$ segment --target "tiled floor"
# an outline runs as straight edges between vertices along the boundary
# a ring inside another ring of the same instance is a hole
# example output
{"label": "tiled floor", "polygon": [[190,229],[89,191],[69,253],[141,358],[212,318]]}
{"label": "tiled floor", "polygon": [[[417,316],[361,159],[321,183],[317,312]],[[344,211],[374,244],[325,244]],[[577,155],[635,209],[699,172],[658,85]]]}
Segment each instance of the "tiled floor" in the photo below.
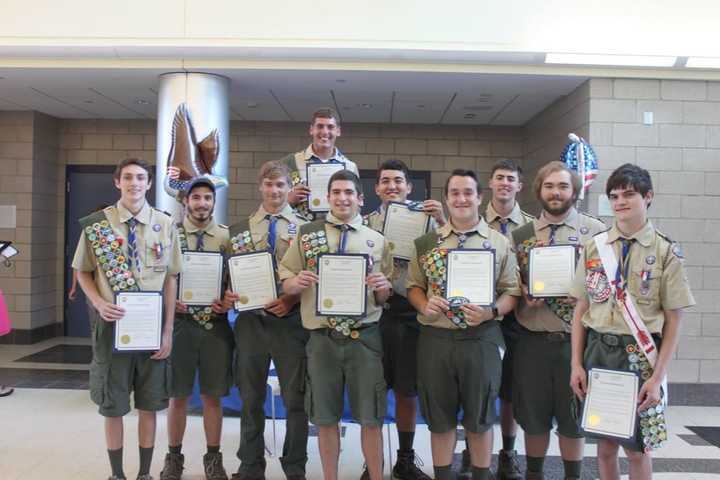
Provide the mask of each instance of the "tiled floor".
{"label": "tiled floor", "polygon": [[[87,345],[86,341],[74,339],[56,339],[31,346],[0,346],[0,384],[12,384],[17,388],[13,395],[0,399],[0,480],[69,479],[104,479],[109,475],[104,447],[102,421],[87,394],[87,365],[78,362],[86,357],[86,349],[74,347],[69,349],[51,348],[62,344]],[[668,443],[654,455],[654,478],[661,480],[695,480],[720,479],[720,408],[672,406],[668,412],[671,436]],[[193,416],[189,419],[184,448],[186,459],[186,480],[202,480],[202,458],[204,443],[201,417]],[[359,428],[353,424],[346,424],[344,430],[341,459],[341,480],[358,479],[361,472],[363,459],[360,453]],[[228,471],[236,470],[238,462],[234,455],[239,439],[239,418],[226,416],[222,446]],[[158,419],[158,436],[153,471],[157,478],[167,444],[166,437],[165,414],[161,413]],[[428,431],[419,425],[415,445],[428,473],[432,472]],[[553,441],[546,464],[546,479],[561,479],[561,462],[558,456],[557,442]],[[321,478],[316,437],[311,436],[308,446],[309,457],[308,479]],[[596,478],[595,445],[589,442],[585,448],[584,479]],[[132,479],[137,468],[137,450],[127,447],[125,454],[126,473]],[[130,413],[125,423],[127,445],[133,445],[137,436],[136,416]],[[284,479],[277,457],[268,458],[267,479]],[[396,446],[397,436],[393,425],[384,430],[386,457]],[[265,437],[269,448],[273,449],[271,420],[268,420]],[[284,434],[284,422],[278,421],[276,425],[278,449]],[[495,427],[495,445],[500,443],[499,428]],[[523,453],[523,441],[518,438],[518,450]],[[623,478],[627,478],[626,464],[623,459]],[[457,452],[462,451],[463,445],[458,443]],[[392,445],[387,445],[389,431]]]}

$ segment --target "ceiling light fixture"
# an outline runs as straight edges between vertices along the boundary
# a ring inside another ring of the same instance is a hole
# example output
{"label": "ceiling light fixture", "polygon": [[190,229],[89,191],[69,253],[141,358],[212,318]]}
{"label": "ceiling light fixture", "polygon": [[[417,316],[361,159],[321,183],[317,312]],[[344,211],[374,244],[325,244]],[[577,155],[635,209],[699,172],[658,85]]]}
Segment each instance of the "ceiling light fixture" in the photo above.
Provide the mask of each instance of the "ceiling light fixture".
{"label": "ceiling light fixture", "polygon": [[348,81],[345,79],[336,79],[336,82],[339,83],[345,83]]}
{"label": "ceiling light fixture", "polygon": [[256,102],[247,102],[247,108],[253,109],[258,107],[258,103]]}
{"label": "ceiling light fixture", "polygon": [[686,63],[686,67],[691,68],[700,68],[715,69],[720,68],[720,57],[689,57]]}
{"label": "ceiling light fixture", "polygon": [[477,116],[473,113],[466,113],[465,115],[464,113],[464,118],[467,119],[473,119]]}
{"label": "ceiling light fixture", "polygon": [[423,104],[419,104],[415,106],[419,109],[424,109],[425,107],[425,105]]}
{"label": "ceiling light fixture", "polygon": [[88,104],[92,104],[95,102],[92,100],[84,100],[84,103]]}
{"label": "ceiling light fixture", "polygon": [[136,102],[136,104],[141,105],[149,105],[150,102],[146,100],[142,99],[137,99]]}
{"label": "ceiling light fixture", "polygon": [[677,57],[673,56],[653,56],[631,55],[584,54],[557,53],[546,53],[545,63],[550,64],[586,65],[607,66],[649,67],[674,67]]}

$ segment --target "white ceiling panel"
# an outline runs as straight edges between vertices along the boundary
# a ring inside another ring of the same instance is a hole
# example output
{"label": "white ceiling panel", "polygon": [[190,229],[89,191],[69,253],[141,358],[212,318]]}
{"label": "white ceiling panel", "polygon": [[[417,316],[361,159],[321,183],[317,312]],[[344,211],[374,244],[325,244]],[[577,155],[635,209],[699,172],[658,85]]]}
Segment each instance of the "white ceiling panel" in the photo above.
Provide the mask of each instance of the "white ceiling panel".
{"label": "white ceiling panel", "polygon": [[342,87],[333,90],[337,106],[340,110],[343,122],[376,123],[385,123],[390,121],[392,104],[393,92],[384,90],[380,91],[360,90],[350,89],[346,87]]}
{"label": "white ceiling panel", "polygon": [[413,91],[409,92],[404,89],[395,93],[392,116],[392,123],[399,123],[435,124],[440,122],[443,114],[455,95],[451,91],[435,92],[431,90],[425,91]]}

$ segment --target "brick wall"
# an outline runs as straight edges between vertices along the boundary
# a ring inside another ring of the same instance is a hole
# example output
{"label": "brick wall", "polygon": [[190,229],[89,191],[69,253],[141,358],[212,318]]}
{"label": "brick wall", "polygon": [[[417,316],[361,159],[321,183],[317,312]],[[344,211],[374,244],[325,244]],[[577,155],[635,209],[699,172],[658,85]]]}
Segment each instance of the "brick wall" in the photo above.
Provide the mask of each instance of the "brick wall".
{"label": "brick wall", "polygon": [[[591,204],[596,208],[598,195],[604,191],[604,183],[612,169],[626,162],[635,163],[649,170],[654,180],[655,199],[649,211],[651,219],[657,228],[682,244],[686,258],[685,263],[697,306],[685,313],[677,357],[670,365],[670,379],[674,382],[720,382],[720,260],[720,110],[720,82],[619,79],[592,79],[590,90],[590,139],[600,158],[601,175],[592,189]],[[653,125],[643,125],[643,112],[653,112]]]}

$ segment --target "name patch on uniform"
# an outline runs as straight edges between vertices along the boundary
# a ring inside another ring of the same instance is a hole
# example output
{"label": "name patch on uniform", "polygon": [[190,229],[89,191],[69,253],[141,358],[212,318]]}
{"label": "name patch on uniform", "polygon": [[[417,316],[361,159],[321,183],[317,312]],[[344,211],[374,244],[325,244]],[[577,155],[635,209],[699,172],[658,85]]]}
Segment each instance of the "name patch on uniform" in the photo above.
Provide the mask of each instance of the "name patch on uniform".
{"label": "name patch on uniform", "polygon": [[162,227],[158,224],[154,224],[152,228],[154,232],[160,232],[161,228]]}
{"label": "name patch on uniform", "polygon": [[576,242],[580,239],[577,237],[573,236],[569,236],[568,239],[568,241],[572,242]]}

